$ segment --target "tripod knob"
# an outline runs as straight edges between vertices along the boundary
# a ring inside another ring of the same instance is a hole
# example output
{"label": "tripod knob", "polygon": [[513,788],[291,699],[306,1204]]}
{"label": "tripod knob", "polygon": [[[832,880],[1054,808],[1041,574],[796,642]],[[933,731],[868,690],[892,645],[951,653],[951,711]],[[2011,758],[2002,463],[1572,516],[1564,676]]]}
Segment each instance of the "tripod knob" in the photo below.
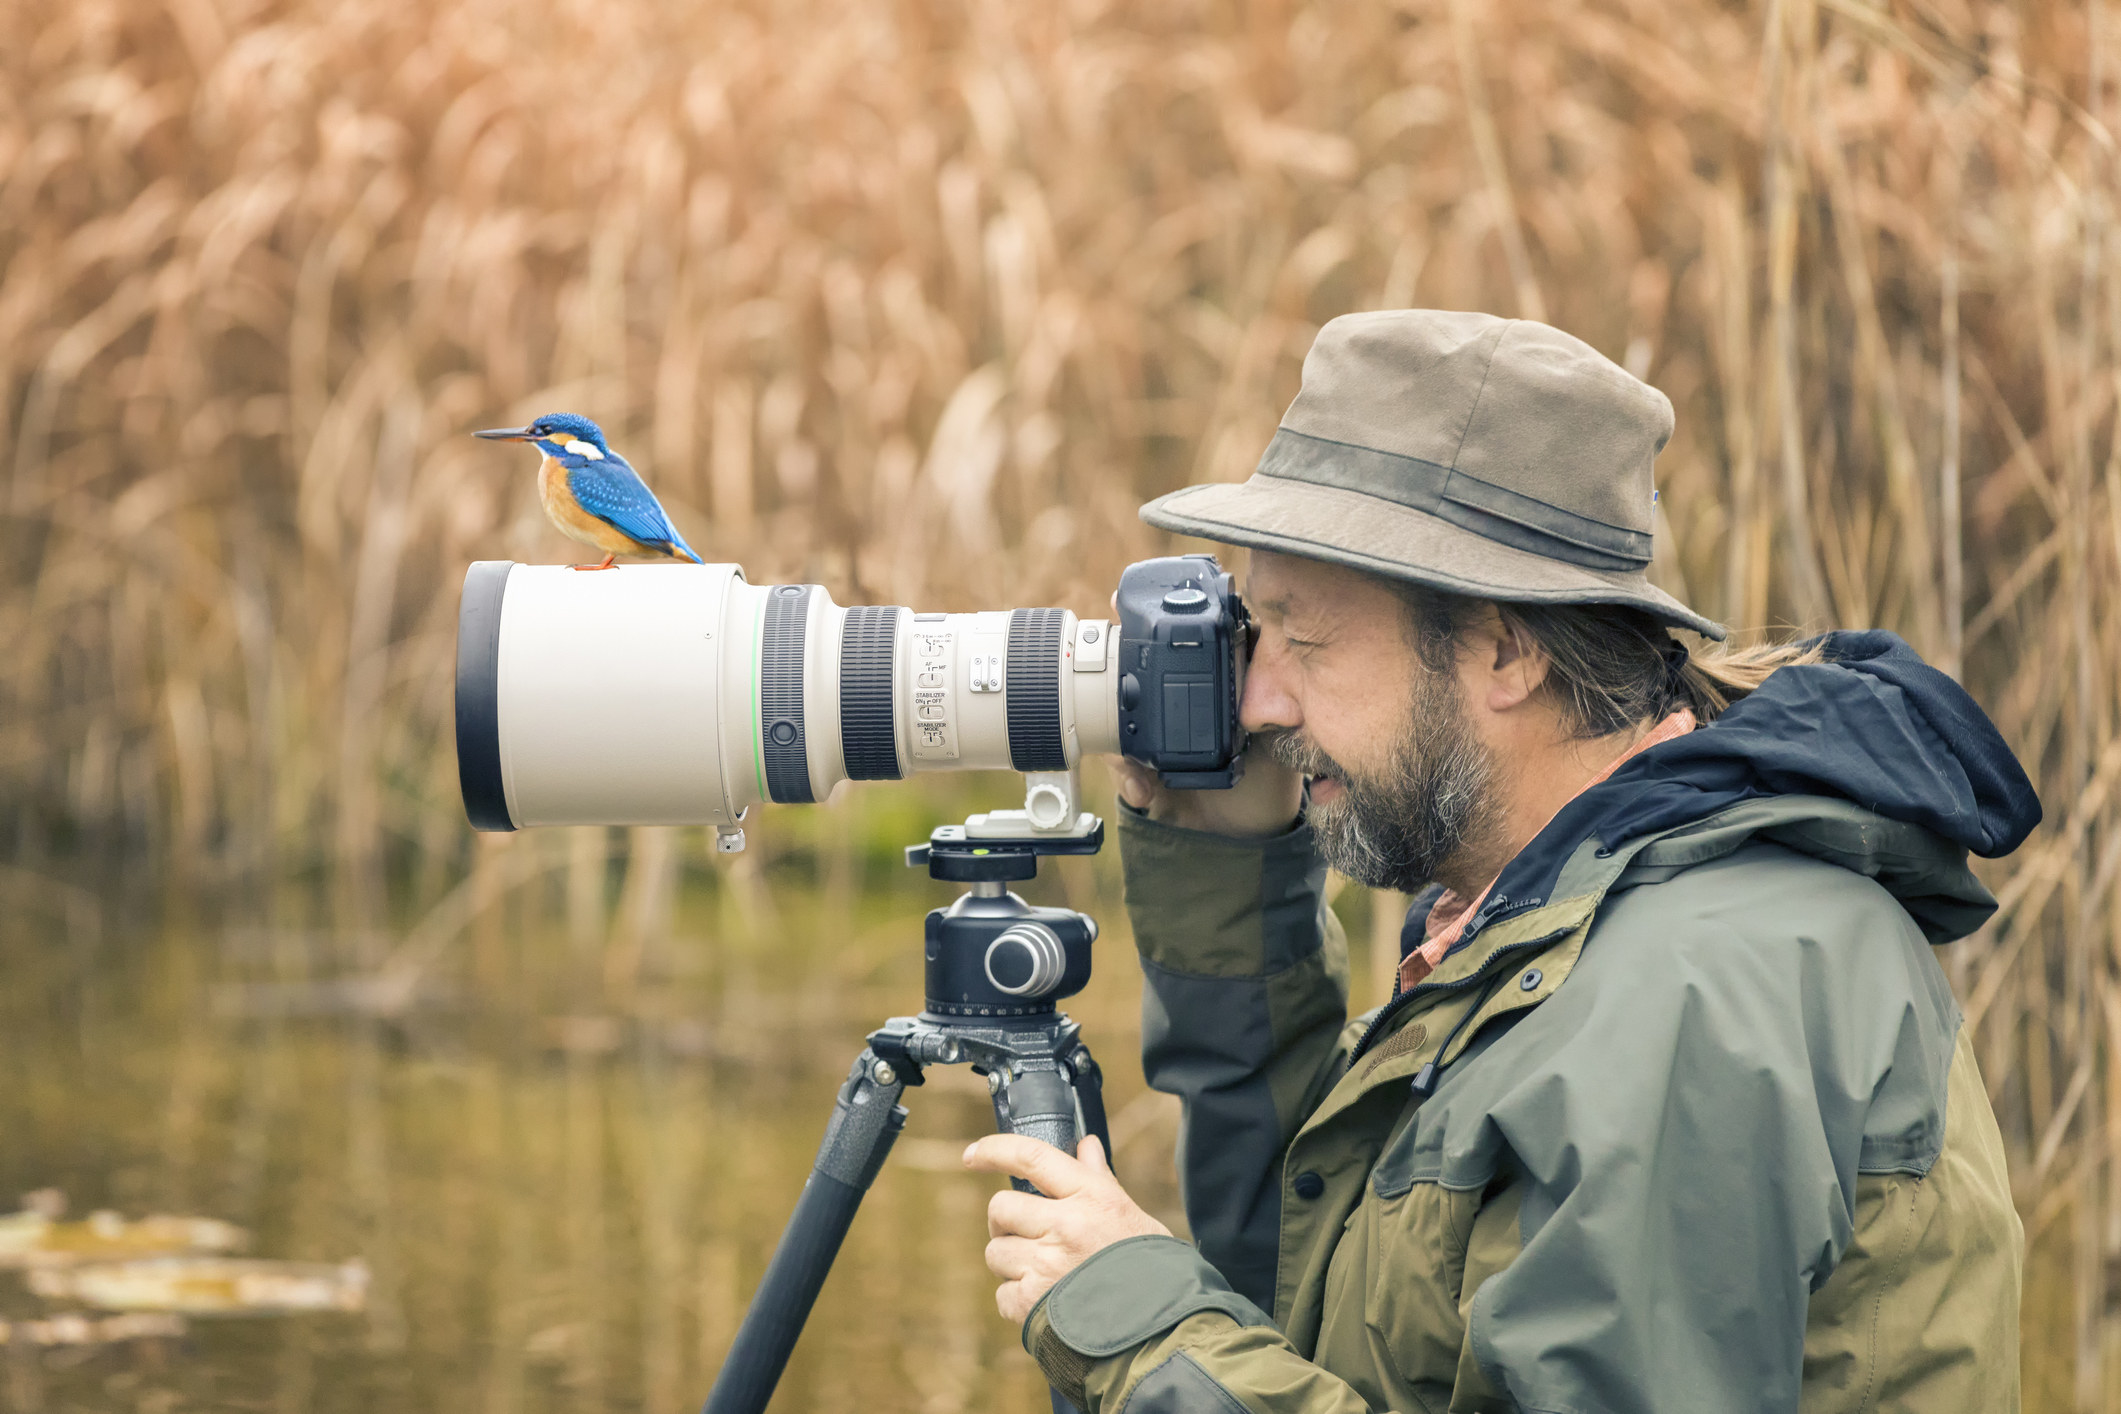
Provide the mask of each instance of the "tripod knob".
{"label": "tripod knob", "polygon": [[987,979],[998,991],[1011,996],[1038,997],[1058,986],[1066,970],[1066,956],[1058,936],[1042,923],[1027,921],[1013,925],[995,937],[986,950],[984,963]]}

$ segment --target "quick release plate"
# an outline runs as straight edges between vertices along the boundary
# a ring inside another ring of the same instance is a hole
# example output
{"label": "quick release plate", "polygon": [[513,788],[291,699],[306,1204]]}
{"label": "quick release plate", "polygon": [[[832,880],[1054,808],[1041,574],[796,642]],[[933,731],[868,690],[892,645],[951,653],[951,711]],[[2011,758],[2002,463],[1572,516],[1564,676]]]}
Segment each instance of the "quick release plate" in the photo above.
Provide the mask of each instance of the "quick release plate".
{"label": "quick release plate", "polygon": [[1090,855],[1099,852],[1104,838],[1104,822],[1098,819],[1086,834],[1054,837],[971,838],[963,825],[941,826],[932,832],[928,843],[906,847],[905,858],[908,867],[926,867],[934,879],[962,883],[1023,881],[1035,877],[1038,857],[1053,855]]}

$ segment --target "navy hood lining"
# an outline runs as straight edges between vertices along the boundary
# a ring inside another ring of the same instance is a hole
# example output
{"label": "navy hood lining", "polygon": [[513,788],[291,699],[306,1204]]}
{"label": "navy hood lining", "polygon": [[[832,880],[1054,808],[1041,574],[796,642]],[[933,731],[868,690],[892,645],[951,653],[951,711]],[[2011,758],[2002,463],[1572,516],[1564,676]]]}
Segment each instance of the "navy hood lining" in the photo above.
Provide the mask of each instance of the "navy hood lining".
{"label": "navy hood lining", "polygon": [[[1954,679],[1927,664],[1896,634],[1874,630],[1831,633],[1806,642],[1821,647],[1825,662],[1781,667],[1712,722],[1626,761],[1606,780],[1575,798],[1508,864],[1452,952],[1466,946],[1499,911],[1495,900],[1507,898],[1511,912],[1546,901],[1565,862],[1586,842],[1596,838],[1602,855],[1630,840],[1674,830],[1751,799],[1789,794],[1842,798],[1886,818],[1919,826],[1982,857],[1996,858],[2015,850],[2039,823],[2043,811],[2029,780],[1990,719]],[[1419,943],[1434,891],[1423,894],[1402,929],[1401,957]]]}

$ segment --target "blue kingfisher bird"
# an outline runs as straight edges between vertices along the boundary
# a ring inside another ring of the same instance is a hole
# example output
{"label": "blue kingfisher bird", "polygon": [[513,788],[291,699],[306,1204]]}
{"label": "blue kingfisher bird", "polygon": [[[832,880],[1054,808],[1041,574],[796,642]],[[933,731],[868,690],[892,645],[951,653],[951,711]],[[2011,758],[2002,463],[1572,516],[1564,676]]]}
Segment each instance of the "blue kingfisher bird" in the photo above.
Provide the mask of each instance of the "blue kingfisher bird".
{"label": "blue kingfisher bird", "polygon": [[482,439],[533,442],[542,453],[539,474],[539,496],[549,520],[566,535],[606,553],[601,564],[572,566],[577,570],[612,569],[619,554],[704,563],[673,525],[666,511],[632,466],[608,445],[600,428],[586,417],[562,413],[543,415],[523,428],[482,430],[472,434]]}

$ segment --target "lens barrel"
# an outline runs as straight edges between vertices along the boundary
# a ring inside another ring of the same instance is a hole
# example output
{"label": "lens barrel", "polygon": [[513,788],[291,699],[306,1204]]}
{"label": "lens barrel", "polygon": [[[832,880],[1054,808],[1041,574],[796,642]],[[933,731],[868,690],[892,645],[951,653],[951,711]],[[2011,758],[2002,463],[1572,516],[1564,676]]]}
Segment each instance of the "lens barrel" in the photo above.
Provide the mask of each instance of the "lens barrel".
{"label": "lens barrel", "polygon": [[471,823],[482,831],[550,824],[709,824],[732,828],[755,803],[822,801],[842,779],[885,780],[924,770],[1058,771],[1118,747],[1117,659],[1110,624],[1053,608],[961,614],[918,613],[896,606],[840,607],[820,585],[749,585],[735,565],[628,565],[599,573],[487,560],[467,571],[460,611],[455,713],[460,779]]}

